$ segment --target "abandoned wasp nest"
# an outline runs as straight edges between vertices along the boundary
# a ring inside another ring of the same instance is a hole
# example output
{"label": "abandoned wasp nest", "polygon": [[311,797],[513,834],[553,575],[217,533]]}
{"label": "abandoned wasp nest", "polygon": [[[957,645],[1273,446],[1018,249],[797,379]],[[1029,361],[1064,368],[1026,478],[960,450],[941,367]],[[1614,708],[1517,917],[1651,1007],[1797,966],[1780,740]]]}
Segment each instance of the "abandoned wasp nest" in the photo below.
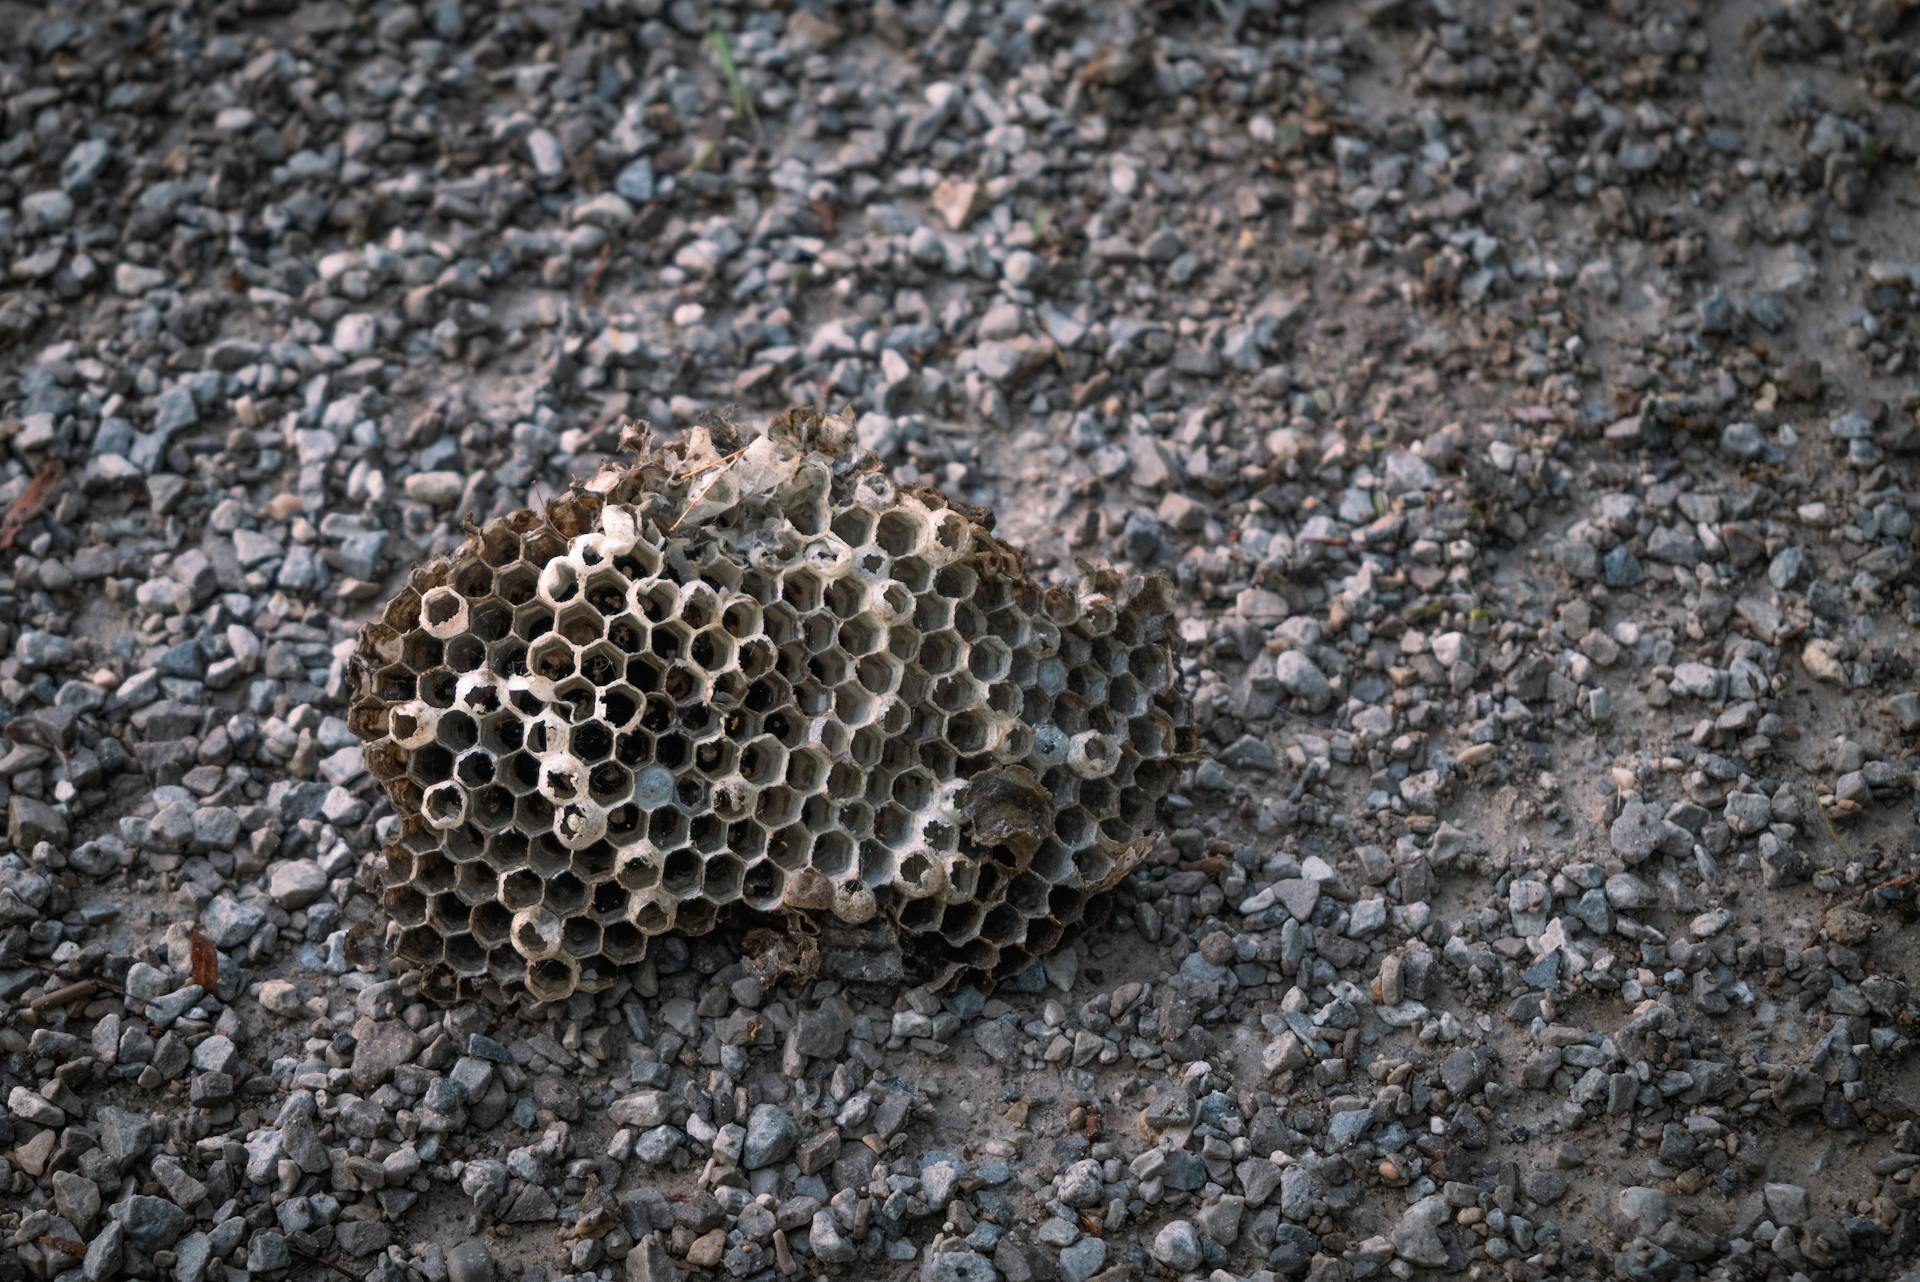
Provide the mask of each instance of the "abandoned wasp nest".
{"label": "abandoned wasp nest", "polygon": [[838,421],[795,410],[740,449],[727,427],[695,429],[684,444],[648,448],[547,506],[487,523],[453,557],[423,566],[359,638],[351,723],[401,819],[386,854],[386,904],[400,958],[466,982],[491,980],[547,1001],[605,984],[662,932],[704,933],[737,907],[765,915],[802,943],[831,921],[891,927],[907,963],[929,978],[1007,973],[1047,950],[1146,855],[1152,822],[1181,765],[1187,731],[1175,670],[1166,583],[1094,571],[1076,588],[1038,585],[979,517],[928,489],[897,486]]}

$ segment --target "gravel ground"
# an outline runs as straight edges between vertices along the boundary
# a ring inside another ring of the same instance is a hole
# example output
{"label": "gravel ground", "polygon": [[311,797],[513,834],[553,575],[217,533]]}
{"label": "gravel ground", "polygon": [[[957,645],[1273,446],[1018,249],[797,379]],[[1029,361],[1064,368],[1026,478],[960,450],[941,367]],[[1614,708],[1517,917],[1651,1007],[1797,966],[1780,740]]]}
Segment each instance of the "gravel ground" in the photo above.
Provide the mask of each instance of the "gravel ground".
{"label": "gravel ground", "polygon": [[[689,1274],[956,1282],[1421,1278],[1894,1278],[1920,1264],[1920,1100],[1913,991],[1920,656],[1920,9],[1908,0],[1773,5],[1365,3],[814,3],[787,13],[688,1],[0,4],[0,716],[0,1098],[0,1278],[660,1282]],[[752,424],[792,404],[844,411],[896,476],[990,508],[1039,573],[1064,581],[1078,558],[1168,574],[1177,586],[1181,672],[1201,746],[1112,918],[991,992],[878,983],[856,955],[808,984],[763,985],[724,934],[662,941],[613,989],[542,1007],[436,1003],[383,955],[379,850],[396,822],[344,720],[354,629],[465,525],[540,501],[607,458],[631,418],[675,439],[709,413]]]}

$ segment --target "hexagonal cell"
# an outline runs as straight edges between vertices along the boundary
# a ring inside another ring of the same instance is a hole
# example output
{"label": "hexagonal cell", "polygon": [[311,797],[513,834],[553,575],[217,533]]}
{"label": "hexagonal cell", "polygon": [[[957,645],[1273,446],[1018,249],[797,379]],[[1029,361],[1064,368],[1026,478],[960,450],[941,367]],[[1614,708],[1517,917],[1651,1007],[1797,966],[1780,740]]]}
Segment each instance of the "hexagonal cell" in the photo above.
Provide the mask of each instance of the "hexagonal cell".
{"label": "hexagonal cell", "polygon": [[529,674],[550,682],[557,682],[575,674],[577,670],[577,654],[574,646],[563,637],[550,633],[533,641],[528,648],[526,663]]}
{"label": "hexagonal cell", "polygon": [[690,631],[697,631],[713,623],[719,612],[719,596],[711,584],[697,580],[682,585],[679,618]]}
{"label": "hexagonal cell", "polygon": [[863,727],[875,720],[880,709],[876,697],[855,682],[847,682],[834,690],[833,715],[848,726]]}
{"label": "hexagonal cell", "polygon": [[972,523],[965,517],[949,508],[932,514],[932,544],[956,558],[971,550],[974,542]]}
{"label": "hexagonal cell", "polygon": [[936,897],[910,897],[901,905],[898,916],[898,922],[902,930],[913,934],[927,933],[937,929],[943,905]]}
{"label": "hexagonal cell", "polygon": [[841,620],[837,633],[838,644],[848,657],[855,658],[870,654],[882,648],[887,638],[887,629],[870,613]]}
{"label": "hexagonal cell", "polygon": [[954,671],[962,662],[963,646],[958,636],[951,631],[942,629],[925,633],[920,640],[917,662],[920,668],[930,676],[938,676]]}
{"label": "hexagonal cell", "polygon": [[824,612],[807,616],[800,621],[798,642],[808,656],[818,655],[832,649],[837,643],[837,627],[832,616]]}
{"label": "hexagonal cell", "polygon": [[964,640],[970,643],[988,634],[987,618],[972,602],[963,600],[954,602],[954,618],[951,626]]}
{"label": "hexagonal cell", "polygon": [[628,579],[612,566],[602,566],[589,573],[584,581],[583,594],[584,602],[605,619],[609,619],[626,614],[631,585]]}
{"label": "hexagonal cell", "polygon": [[425,924],[401,930],[396,941],[396,951],[401,957],[418,965],[425,966],[436,964],[443,959],[445,944],[443,934],[435,928]]}
{"label": "hexagonal cell", "polygon": [[[612,762],[603,762],[592,767],[588,777],[588,795],[591,800],[603,806],[610,806],[628,799],[632,792],[632,775],[623,767]],[[603,731],[605,727],[594,727]]]}
{"label": "hexagonal cell", "polygon": [[487,656],[486,648],[479,639],[471,635],[465,635],[446,641],[444,648],[444,662],[449,669],[458,674],[469,674],[477,671],[485,665]]}
{"label": "hexagonal cell", "polygon": [[851,570],[855,577],[868,584],[874,584],[885,580],[890,576],[892,559],[883,549],[872,543],[852,549]]}
{"label": "hexagonal cell", "polygon": [[381,622],[393,632],[403,632],[418,625],[421,592],[410,585],[392,599],[382,613]]}
{"label": "hexagonal cell", "polygon": [[562,955],[543,959],[528,964],[525,981],[529,994],[539,1001],[560,1001],[571,995],[578,986],[579,967],[571,957]]}
{"label": "hexagonal cell", "polygon": [[479,727],[474,718],[466,712],[456,709],[443,711],[436,721],[435,732],[436,741],[447,750],[456,754],[462,753],[476,745],[479,739]]}
{"label": "hexagonal cell", "polygon": [[458,931],[464,931],[471,908],[461,900],[456,892],[450,890],[427,898],[427,923],[445,935]]}
{"label": "hexagonal cell", "polygon": [[680,587],[672,581],[656,578],[634,581],[630,587],[625,615],[643,622],[650,627],[655,627],[678,614],[680,606]]}
{"label": "hexagonal cell", "polygon": [[784,872],[777,866],[764,859],[750,861],[745,867],[740,892],[741,899],[751,908],[760,912],[772,912],[781,906],[786,880]]}
{"label": "hexagonal cell", "polygon": [[755,817],[744,817],[727,825],[726,848],[744,861],[750,863],[764,854],[770,835],[766,823]]}
{"label": "hexagonal cell", "polygon": [[487,975],[489,979],[502,985],[524,982],[525,962],[509,944],[490,948],[487,957]]}
{"label": "hexagonal cell", "polygon": [[590,644],[580,651],[577,662],[580,675],[595,687],[606,687],[622,680],[625,674],[628,657],[609,641],[601,640]]}
{"label": "hexagonal cell", "polygon": [[1108,776],[1117,768],[1120,758],[1120,745],[1110,736],[1092,731],[1085,731],[1072,736],[1069,742],[1066,763],[1068,768],[1083,779],[1094,779]]}
{"label": "hexagonal cell", "polygon": [[874,818],[873,807],[864,801],[841,801],[836,806],[835,824],[848,835],[856,839],[863,839],[872,835]]}
{"label": "hexagonal cell", "polygon": [[811,864],[814,870],[831,879],[842,876],[853,866],[855,851],[853,839],[845,831],[824,831],[815,834],[811,852]]}
{"label": "hexagonal cell", "polygon": [[719,625],[726,634],[739,642],[759,634],[762,630],[763,611],[755,600],[743,596],[733,598],[721,610]]}
{"label": "hexagonal cell", "polygon": [[674,807],[683,815],[692,816],[702,813],[709,808],[711,782],[696,773],[689,772],[677,777],[674,782]]}
{"label": "hexagonal cell", "polygon": [[617,966],[633,965],[645,958],[647,945],[646,936],[635,926],[627,921],[606,923],[603,927],[601,950],[607,960]]}
{"label": "hexagonal cell", "polygon": [[490,897],[484,901],[476,903],[470,911],[468,924],[473,938],[486,948],[494,948],[509,942],[513,919],[512,912],[498,900]]}
{"label": "hexagonal cell", "polygon": [[501,569],[495,576],[495,594],[509,608],[526,606],[535,601],[538,595],[538,574],[533,568],[525,564],[514,564]]}
{"label": "hexagonal cell", "polygon": [[1068,665],[1068,690],[1071,695],[1091,704],[1106,702],[1106,691],[1108,684],[1106,673],[1088,664],[1074,666]]}
{"label": "hexagonal cell", "polygon": [[425,895],[413,887],[404,885],[389,889],[385,894],[384,903],[390,918],[401,928],[423,925],[427,918],[427,900]]}
{"label": "hexagonal cell", "polygon": [[710,856],[727,848],[727,821],[714,813],[698,814],[690,818],[688,843],[691,849],[703,856]]}
{"label": "hexagonal cell", "polygon": [[928,523],[922,515],[905,508],[894,508],[882,515],[876,525],[872,540],[890,556],[898,558],[918,554],[924,546],[929,534]]}
{"label": "hexagonal cell", "polygon": [[791,823],[802,813],[803,805],[802,797],[790,788],[778,785],[760,791],[754,798],[752,812],[754,818],[765,830]]}
{"label": "hexagonal cell", "polygon": [[942,740],[936,740],[915,744],[915,752],[920,763],[937,778],[952,779],[957,769],[957,754],[955,748]]}
{"label": "hexagonal cell", "polygon": [[551,831],[554,815],[552,803],[538,792],[518,796],[516,801],[514,826],[524,832],[540,833]]}
{"label": "hexagonal cell", "polygon": [[775,669],[777,658],[777,653],[773,643],[764,635],[755,635],[740,643],[736,659],[738,670],[747,681],[753,682],[771,677],[778,679]]}
{"label": "hexagonal cell", "polygon": [[619,653],[622,665],[628,660],[648,652],[651,628],[644,619],[629,613],[624,613],[616,616],[609,616],[606,631],[607,642]]}
{"label": "hexagonal cell", "polygon": [[684,900],[700,893],[704,871],[704,863],[700,855],[689,848],[669,851],[662,865],[661,889],[677,899]]}
{"label": "hexagonal cell", "polygon": [[468,822],[439,832],[442,852],[456,864],[480,859],[484,852],[487,838],[487,832]]}
{"label": "hexagonal cell", "polygon": [[[421,604],[421,622],[429,636],[443,641],[466,633],[469,628],[469,602],[453,585],[433,588],[423,596]],[[473,595],[484,597],[491,591],[491,574],[481,568],[486,577],[486,584],[482,591]]]}
{"label": "hexagonal cell", "polygon": [[447,935],[445,939],[445,964],[458,975],[468,978],[477,978],[485,974],[487,961],[486,949],[468,933],[462,932]]}
{"label": "hexagonal cell", "polygon": [[553,559],[544,564],[538,572],[536,595],[545,605],[556,609],[569,602],[576,601],[580,595],[579,567],[568,559]]}
{"label": "hexagonal cell", "polygon": [[735,641],[718,625],[709,625],[694,634],[688,642],[687,655],[689,661],[699,670],[709,673],[719,672],[734,665],[736,653]]}
{"label": "hexagonal cell", "polygon": [[407,634],[400,643],[400,663],[407,669],[418,674],[444,663],[444,642],[424,632],[414,631]]}
{"label": "hexagonal cell", "polygon": [[1075,789],[1078,800],[1094,817],[1099,818],[1112,814],[1118,802],[1119,788],[1108,778],[1098,775],[1080,778]]}
{"label": "hexagonal cell", "polygon": [[418,698],[427,705],[439,709],[453,708],[454,699],[458,686],[458,676],[446,667],[434,667],[419,674],[416,684]]}
{"label": "hexagonal cell", "polygon": [[917,824],[908,809],[895,802],[889,801],[879,807],[875,813],[873,821],[873,832],[875,839],[892,850],[900,850],[917,837]]}
{"label": "hexagonal cell", "polygon": [[984,702],[985,691],[979,683],[962,670],[940,678],[932,684],[932,698],[934,705],[942,711],[952,714],[976,708]]}
{"label": "hexagonal cell", "polygon": [[808,666],[808,675],[819,687],[830,688],[844,683],[852,671],[852,661],[838,650],[829,650],[811,657]]}
{"label": "hexagonal cell", "polygon": [[809,866],[815,839],[814,829],[809,824],[790,824],[774,830],[768,836],[766,856],[775,866],[792,873]]}
{"label": "hexagonal cell", "polygon": [[861,508],[851,507],[838,512],[834,517],[830,527],[834,535],[849,547],[857,546],[868,541],[874,527],[874,517],[872,513]]}
{"label": "hexagonal cell", "polygon": [[491,523],[480,531],[477,550],[481,558],[488,565],[496,569],[518,559],[521,553],[521,541],[516,533],[504,523]]}
{"label": "hexagonal cell", "polygon": [[933,775],[923,768],[912,768],[904,771],[895,776],[891,783],[890,794],[893,800],[908,811],[916,813],[929,808],[936,794],[938,785]]}
{"label": "hexagonal cell", "polygon": [[745,870],[742,861],[729,853],[716,853],[708,859],[705,866],[703,894],[716,905],[725,905],[740,898]]}
{"label": "hexagonal cell", "polygon": [[799,792],[808,793],[817,790],[825,780],[829,765],[826,750],[815,747],[795,748],[786,755],[785,778],[788,785]]}
{"label": "hexagonal cell", "polygon": [[576,648],[584,648],[605,637],[606,620],[598,611],[585,602],[576,602],[562,607],[554,616],[554,632]]}
{"label": "hexagonal cell", "polygon": [[703,934],[713,929],[719,918],[719,907],[706,898],[695,898],[682,902],[677,909],[677,920],[682,929],[688,934]]}
{"label": "hexagonal cell", "polygon": [[780,601],[803,616],[818,609],[823,601],[824,585],[819,575],[811,569],[803,566],[784,568],[780,576]]}
{"label": "hexagonal cell", "polygon": [[616,883],[630,892],[649,890],[660,883],[662,855],[648,843],[622,849],[618,856],[614,876]]}
{"label": "hexagonal cell", "polygon": [[644,696],[622,680],[600,691],[594,721],[613,733],[618,734],[637,727],[644,704]]}
{"label": "hexagonal cell", "polygon": [[694,631],[682,620],[675,618],[655,624],[650,635],[650,650],[657,658],[668,664],[688,653]]}
{"label": "hexagonal cell", "polygon": [[587,916],[574,916],[566,919],[562,928],[561,947],[567,955],[579,961],[588,961],[600,952],[602,944],[602,927]]}
{"label": "hexagonal cell", "polygon": [[1096,844],[1079,849],[1073,853],[1072,861],[1081,885],[1090,887],[1103,884],[1114,868],[1112,858]]}
{"label": "hexagonal cell", "polygon": [[[475,784],[471,795],[470,814],[471,821],[482,830],[490,833],[504,831],[513,821],[515,795],[507,788],[497,784],[482,786]],[[493,767],[492,759],[483,753],[475,753],[461,762],[463,770],[469,763],[475,763],[489,772]]]}
{"label": "hexagonal cell", "polygon": [[980,636],[967,647],[966,670],[979,681],[990,683],[1001,680],[1006,677],[1011,666],[1011,650],[1003,641],[991,636]]}
{"label": "hexagonal cell", "polygon": [[732,739],[720,737],[721,728],[717,719],[712,724],[697,731],[698,738],[694,746],[692,763],[695,770],[715,781],[734,774],[742,749]]}
{"label": "hexagonal cell", "polygon": [[568,727],[564,734],[564,742],[567,753],[575,762],[588,764],[601,761],[610,756],[613,748],[614,734],[604,721],[588,719]]}
{"label": "hexagonal cell", "polygon": [[1137,680],[1129,674],[1113,676],[1107,686],[1106,703],[1113,713],[1122,718],[1129,719],[1139,716],[1147,710],[1148,704],[1147,696]]}
{"label": "hexagonal cell", "polygon": [[638,538],[627,550],[613,559],[612,566],[633,582],[659,574],[663,565],[660,549],[643,536]]}
{"label": "hexagonal cell", "polygon": [[947,905],[938,931],[948,942],[956,945],[970,941],[977,936],[985,914],[981,904],[968,902]]}
{"label": "hexagonal cell", "polygon": [[1002,643],[1011,651],[1017,651],[1026,645],[1029,637],[1029,628],[1026,616],[1011,609],[1001,609],[990,612],[986,617],[985,634]]}
{"label": "hexagonal cell", "polygon": [[569,870],[563,869],[546,879],[541,904],[544,911],[553,917],[563,918],[584,908],[587,896],[584,884]]}
{"label": "hexagonal cell", "polygon": [[447,782],[436,785],[425,790],[422,801],[422,814],[432,827],[444,829],[453,828],[465,822],[467,810],[467,794],[457,783]]}

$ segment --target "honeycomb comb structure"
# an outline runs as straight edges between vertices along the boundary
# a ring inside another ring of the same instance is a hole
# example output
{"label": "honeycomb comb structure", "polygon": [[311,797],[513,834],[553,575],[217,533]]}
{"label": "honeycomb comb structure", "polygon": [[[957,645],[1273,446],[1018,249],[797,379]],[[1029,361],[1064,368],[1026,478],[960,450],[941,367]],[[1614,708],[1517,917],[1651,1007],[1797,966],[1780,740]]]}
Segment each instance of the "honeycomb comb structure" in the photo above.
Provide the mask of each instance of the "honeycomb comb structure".
{"label": "honeycomb comb structure", "polygon": [[458,982],[493,981],[545,1001],[604,984],[661,932],[705,933],[729,913],[770,915],[803,932],[825,920],[892,925],[907,961],[929,977],[1005,973],[1048,949],[1145,856],[1151,822],[1180,768],[1187,731],[1173,660],[1167,584],[1092,572],[1076,587],[1041,587],[977,515],[928,490],[897,487],[839,422],[794,410],[741,448],[728,427],[696,428],[684,443],[656,449],[637,439],[638,462],[609,466],[538,514],[523,510],[479,528],[453,557],[421,567],[359,639],[350,722],[401,818],[386,854],[385,903],[398,956]]}

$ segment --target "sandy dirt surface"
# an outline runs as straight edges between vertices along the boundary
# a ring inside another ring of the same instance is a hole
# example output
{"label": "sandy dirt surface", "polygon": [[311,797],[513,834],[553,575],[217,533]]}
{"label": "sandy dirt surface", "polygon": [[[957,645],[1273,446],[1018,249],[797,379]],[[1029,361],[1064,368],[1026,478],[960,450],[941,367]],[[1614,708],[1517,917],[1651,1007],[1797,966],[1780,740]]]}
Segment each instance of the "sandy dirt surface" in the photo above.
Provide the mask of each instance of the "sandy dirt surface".
{"label": "sandy dirt surface", "polygon": [[[1913,4],[977,3],[265,3],[0,5],[0,983],[0,1280],[664,1282],[689,1276],[1023,1282],[1902,1278],[1920,1266],[1920,1101],[1912,979],[1920,823],[1920,9]],[[472,525],[561,495],[641,419],[670,441],[717,415],[749,431],[796,404],[841,414],[894,478],[982,507],[1048,582],[1100,563],[1172,580],[1180,687],[1199,743],[1110,919],[1021,973],[931,991],[905,958],[830,943],[820,977],[766,982],[728,929],[660,939],[607,989],[544,1005],[480,995],[449,1004],[386,953],[382,883],[398,820],[347,723],[356,630]]]}

